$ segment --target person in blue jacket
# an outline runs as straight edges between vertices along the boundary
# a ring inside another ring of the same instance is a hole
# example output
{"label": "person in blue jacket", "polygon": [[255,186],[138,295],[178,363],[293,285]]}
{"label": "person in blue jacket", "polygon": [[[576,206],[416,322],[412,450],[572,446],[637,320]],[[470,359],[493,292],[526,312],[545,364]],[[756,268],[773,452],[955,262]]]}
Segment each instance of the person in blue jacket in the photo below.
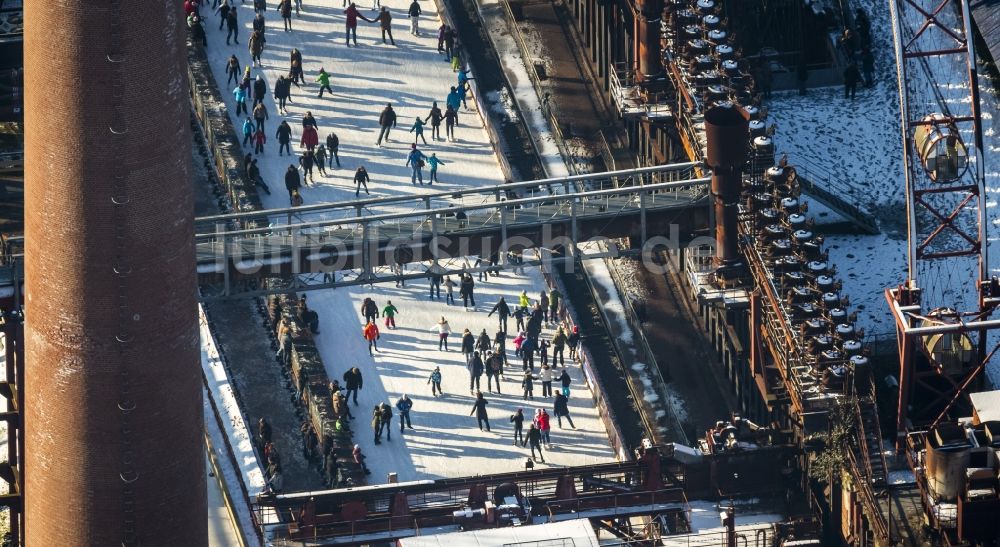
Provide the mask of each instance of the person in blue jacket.
{"label": "person in blue jacket", "polygon": [[411,184],[417,184],[418,178],[421,185],[423,184],[422,177],[422,169],[427,158],[421,151],[417,149],[416,144],[412,144],[410,153],[408,155],[406,165],[411,167]]}
{"label": "person in blue jacket", "polygon": [[242,128],[244,137],[243,144],[245,146],[249,143],[254,132],[254,124],[251,118],[247,117],[244,122]]}
{"label": "person in blue jacket", "polygon": [[457,90],[459,93],[463,106],[468,109],[466,102],[467,92],[471,89],[468,81],[474,79],[468,76],[467,69],[462,69],[458,71],[457,82]]}
{"label": "person in blue jacket", "polygon": [[446,99],[446,105],[457,111],[462,102],[462,94],[457,90],[456,86],[452,86],[448,95]]}
{"label": "person in blue jacket", "polygon": [[235,99],[236,105],[236,115],[246,114],[249,115],[249,112],[245,103],[246,96],[246,92],[240,85],[233,90],[233,94]]}
{"label": "person in blue jacket", "polygon": [[415,133],[415,137],[414,144],[416,144],[418,138],[422,140],[426,146],[427,142],[423,134],[424,122],[420,117],[417,117],[414,122],[409,131],[411,133]]}
{"label": "person in blue jacket", "polygon": [[446,163],[444,161],[439,159],[436,155],[436,153],[432,153],[432,155],[427,160],[428,165],[430,166],[429,179],[428,185],[434,184],[432,182],[438,181],[437,176],[437,170],[439,165],[443,165]]}

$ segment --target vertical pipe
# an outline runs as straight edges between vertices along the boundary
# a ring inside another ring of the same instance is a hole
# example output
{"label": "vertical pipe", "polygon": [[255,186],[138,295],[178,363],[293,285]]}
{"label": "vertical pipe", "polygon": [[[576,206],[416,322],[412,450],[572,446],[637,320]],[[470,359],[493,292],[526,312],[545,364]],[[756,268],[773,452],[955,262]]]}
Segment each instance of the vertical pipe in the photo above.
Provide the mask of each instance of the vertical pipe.
{"label": "vertical pipe", "polygon": [[[24,27],[26,87],[37,91],[25,96],[25,182],[26,284],[25,529],[28,546],[79,545],[207,545],[205,453],[195,262],[189,111],[184,17],[179,3],[109,1],[89,4],[54,2],[25,10]],[[50,93],[52,73],[74,84],[72,88]],[[52,139],[56,120],[73,120],[73,130]]]}
{"label": "vertical pipe", "polygon": [[735,529],[735,514],[734,507],[731,506],[724,509],[722,515],[722,523],[725,530],[726,542],[727,547],[737,547],[737,535]]}
{"label": "vertical pipe", "polygon": [[664,0],[636,0],[635,30],[638,68],[638,76],[643,83],[663,77],[663,68],[661,54],[661,22],[664,9]]}
{"label": "vertical pipe", "polygon": [[716,263],[720,266],[734,263],[739,260],[737,241],[738,203],[741,186],[742,169],[747,159],[749,132],[749,119],[744,111],[731,103],[725,103],[716,106],[707,111],[704,116],[707,140],[706,163],[712,170],[711,188],[716,239]]}

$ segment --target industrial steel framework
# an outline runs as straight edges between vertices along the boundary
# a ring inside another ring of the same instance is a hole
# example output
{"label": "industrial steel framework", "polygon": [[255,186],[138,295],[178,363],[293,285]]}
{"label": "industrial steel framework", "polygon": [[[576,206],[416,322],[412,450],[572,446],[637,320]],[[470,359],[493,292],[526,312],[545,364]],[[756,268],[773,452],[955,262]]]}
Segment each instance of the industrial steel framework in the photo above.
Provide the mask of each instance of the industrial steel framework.
{"label": "industrial steel framework", "polygon": [[[916,0],[893,0],[890,4],[896,53],[905,171],[908,231],[908,278],[902,285],[884,291],[896,324],[900,364],[897,428],[897,449],[902,449],[908,427],[938,423],[976,382],[994,350],[987,355],[987,331],[1000,327],[1000,320],[991,319],[1000,295],[998,282],[988,278],[984,184],[984,151],[975,50],[968,0],[937,0],[929,9]],[[960,367],[946,365],[932,348],[943,336],[954,349],[965,347],[969,354]],[[934,87],[946,83],[968,89],[968,100],[945,103]],[[951,62],[953,82],[938,82],[930,72],[930,60],[939,66]],[[935,161],[952,159],[956,169],[942,177]],[[932,156],[933,142],[940,142],[944,156]],[[962,111],[952,112],[949,105]]]}

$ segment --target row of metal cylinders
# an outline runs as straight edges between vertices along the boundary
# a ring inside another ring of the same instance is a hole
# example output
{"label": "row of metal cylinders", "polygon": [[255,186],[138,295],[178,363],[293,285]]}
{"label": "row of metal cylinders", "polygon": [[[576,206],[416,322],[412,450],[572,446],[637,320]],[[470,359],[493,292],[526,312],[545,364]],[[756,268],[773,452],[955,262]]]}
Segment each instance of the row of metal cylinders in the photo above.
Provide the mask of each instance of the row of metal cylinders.
{"label": "row of metal cylinders", "polygon": [[738,54],[729,40],[729,34],[719,16],[719,4],[712,0],[699,0],[688,2],[675,2],[673,8],[668,8],[663,27],[663,36],[671,38],[679,54],[678,58],[681,66],[688,74],[695,93],[708,106],[721,101],[734,100],[741,104],[751,104],[753,79],[742,69]]}
{"label": "row of metal cylinders", "polygon": [[[757,246],[769,267],[772,277],[784,294],[783,308],[803,340],[809,340],[807,350],[821,362],[830,362],[847,358],[863,351],[853,324],[855,318],[846,311],[847,299],[839,296],[841,284],[834,276],[836,268],[827,261],[828,255],[822,248],[823,239],[812,232],[810,223],[803,214],[805,208],[798,198],[798,190],[793,168],[786,166],[775,166],[766,170],[765,176],[746,188],[745,194],[748,208],[753,212]],[[764,191],[753,193],[750,188]]]}

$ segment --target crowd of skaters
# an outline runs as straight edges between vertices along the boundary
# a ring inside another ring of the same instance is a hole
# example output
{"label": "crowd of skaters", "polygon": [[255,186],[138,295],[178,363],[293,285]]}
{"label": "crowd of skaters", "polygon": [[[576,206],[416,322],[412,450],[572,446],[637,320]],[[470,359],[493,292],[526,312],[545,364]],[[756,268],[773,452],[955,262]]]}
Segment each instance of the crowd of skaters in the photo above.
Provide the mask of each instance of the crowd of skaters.
{"label": "crowd of skaters", "polygon": [[[475,397],[470,416],[474,416],[481,431],[491,432],[487,400],[482,389],[482,377],[486,375],[486,393],[502,394],[502,383],[508,376],[519,385],[522,401],[535,401],[535,382],[541,383],[541,398],[551,399],[552,414],[545,408],[537,408],[525,434],[523,409],[519,408],[510,418],[514,445],[530,446],[532,457],[545,462],[541,452],[543,444],[551,448],[549,420],[554,415],[561,429],[564,418],[571,429],[576,428],[569,411],[572,377],[565,365],[565,353],[568,348],[570,365],[577,362],[580,337],[578,328],[574,326],[569,332],[559,322],[561,295],[558,290],[541,291],[537,300],[532,300],[524,290],[509,305],[503,296],[489,310],[488,317],[497,316],[497,331],[492,338],[485,328],[476,336],[467,327],[462,331],[459,346],[469,378],[469,392]],[[378,352],[378,341],[382,335],[378,322],[382,318],[382,327],[387,330],[394,330],[399,309],[389,299],[381,306],[368,296],[361,304],[360,314],[363,319],[362,335],[372,356]],[[383,435],[391,442],[390,426],[394,415],[393,407],[381,401],[373,410],[371,424],[376,445],[380,444]],[[443,316],[428,329],[436,333],[437,350],[444,352],[450,351],[448,342],[454,331],[447,317]],[[408,395],[401,395],[394,405],[399,418],[400,433],[413,428],[409,417],[414,404]],[[360,368],[354,367],[344,375],[345,389],[357,405],[357,393],[363,386]],[[431,299],[440,299],[440,284],[446,287],[446,306],[455,303],[452,294],[455,284],[449,275],[431,281]],[[468,311],[476,309],[473,290],[474,282],[471,273],[462,273],[459,285]],[[521,371],[509,372],[507,344],[509,321],[512,317],[515,322],[516,334],[512,344],[515,357],[520,357]],[[439,364],[431,372],[426,381],[434,398],[447,396],[442,387],[443,373]],[[555,328],[555,333],[548,337],[541,335],[545,325]],[[539,360],[539,368],[534,367],[536,354]]]}
{"label": "crowd of skaters", "polygon": [[[244,158],[244,174],[269,195],[271,189],[263,179],[255,157],[266,153],[268,142],[266,124],[271,118],[264,100],[270,90],[262,74],[253,74],[253,68],[263,68],[261,56],[267,44],[266,1],[254,0],[251,33],[247,43],[250,62],[242,68],[237,54],[232,54],[226,62],[227,84],[237,83],[233,93],[237,118],[245,116],[242,126],[243,146],[249,151]],[[457,79],[445,96],[443,111],[434,100],[425,116],[416,118],[408,127],[414,141],[405,158],[405,166],[411,170],[411,183],[424,185],[424,167],[429,167],[428,186],[438,182],[438,168],[447,163],[434,152],[428,154],[417,148],[419,142],[429,146],[423,126],[430,125],[432,143],[443,140],[453,141],[460,108],[468,109],[467,98],[472,78],[461,63],[459,32],[445,24],[440,24],[437,34],[437,50],[457,74]],[[311,125],[304,120],[297,158],[285,171],[284,180],[290,206],[304,205],[303,187],[316,183],[316,174],[324,178],[328,177],[327,169],[341,168],[339,153],[339,138],[334,131],[327,132],[324,141],[320,137],[320,129],[310,111]],[[219,16],[219,31],[227,30],[225,45],[239,45],[240,12],[244,3],[225,0],[191,0],[184,0],[184,7],[193,40],[208,46],[203,10]],[[345,1],[343,6],[346,29],[345,44],[357,46],[357,25],[359,20],[379,25],[383,42],[396,46],[392,33],[392,11],[375,0],[371,10],[378,12],[374,18],[367,18],[354,3]],[[279,76],[270,88],[280,115],[288,115],[287,104],[292,101],[292,85],[300,89],[306,85],[302,52],[295,48],[290,51],[288,74]],[[379,135],[376,141],[377,148],[390,141],[391,129],[397,127],[398,119],[390,101],[378,116]],[[304,8],[300,0],[281,0],[277,5],[277,11],[283,21],[285,32],[292,32],[292,9],[297,17]],[[278,145],[278,155],[291,155],[292,129],[286,120],[281,120],[273,137]],[[412,36],[421,36],[419,22],[423,11],[418,0],[413,0],[406,11]],[[371,176],[366,166],[358,165],[354,175],[355,197],[359,197],[362,190],[368,195]],[[321,65],[314,80],[320,99],[326,91],[333,96],[332,77]],[[446,136],[441,138],[440,127],[444,123]],[[247,99],[253,100],[248,109]]]}
{"label": "crowd of skaters", "polygon": [[[551,408],[535,407],[530,420],[525,417],[525,407],[517,408],[509,417],[511,444],[529,449],[531,458],[544,463],[543,447],[551,449],[551,417],[555,417],[560,430],[564,419],[570,428],[576,428],[569,411],[572,379],[563,355],[568,348],[570,367],[579,359],[580,336],[576,326],[568,333],[560,321],[562,295],[557,289],[541,291],[534,301],[524,290],[513,298],[511,305],[503,295],[489,310],[487,317],[497,316],[497,331],[492,338],[484,328],[477,336],[467,328],[463,329],[459,346],[470,381],[469,390],[474,397],[470,413],[481,431],[491,432],[489,401],[482,390],[481,377],[487,376],[486,393],[502,396],[502,384],[508,377],[519,386],[523,404],[535,404],[534,383],[541,383],[541,399],[551,399]],[[351,485],[335,453],[331,435],[320,436],[308,419],[301,426],[303,457],[320,470],[327,486],[338,487]],[[356,417],[349,406],[359,406],[358,396],[364,387],[364,375],[360,366],[353,366],[329,384],[335,429],[338,433],[359,434],[350,424]],[[414,428],[411,416],[415,402],[406,394],[401,394],[392,405],[382,401],[373,406],[370,423],[376,446],[392,439],[392,419],[398,419],[399,434]],[[390,298],[380,305],[372,298],[365,298],[359,310],[364,320],[362,331],[371,355],[378,352],[379,320],[387,331],[394,331],[400,311]],[[262,416],[254,439],[265,463],[265,476],[269,491],[279,492],[283,489],[282,457],[273,443],[271,425]],[[310,308],[306,296],[297,299],[291,312],[312,337],[320,334],[318,313]],[[281,317],[275,325],[278,348],[276,356],[286,367],[290,365],[292,342],[291,326],[287,317]],[[430,328],[437,333],[438,350],[449,352],[448,340],[453,332],[448,320],[443,316]],[[426,380],[434,398],[447,396],[442,387],[442,369],[438,364]],[[448,275],[431,283],[430,300],[441,300],[440,285],[444,284],[448,295],[455,284]],[[517,330],[512,344],[515,357],[520,357],[521,371],[510,371],[507,341],[510,326]],[[464,298],[472,297],[475,282],[471,273],[463,273],[459,284],[467,287],[463,292]],[[355,444],[350,457],[365,473],[369,473],[360,445]],[[544,325],[556,329],[550,336],[543,336]],[[454,304],[454,298],[445,298],[445,307]],[[473,299],[466,311],[477,310]],[[541,364],[536,371],[536,354]],[[488,275],[494,275],[494,269],[487,268]]]}

